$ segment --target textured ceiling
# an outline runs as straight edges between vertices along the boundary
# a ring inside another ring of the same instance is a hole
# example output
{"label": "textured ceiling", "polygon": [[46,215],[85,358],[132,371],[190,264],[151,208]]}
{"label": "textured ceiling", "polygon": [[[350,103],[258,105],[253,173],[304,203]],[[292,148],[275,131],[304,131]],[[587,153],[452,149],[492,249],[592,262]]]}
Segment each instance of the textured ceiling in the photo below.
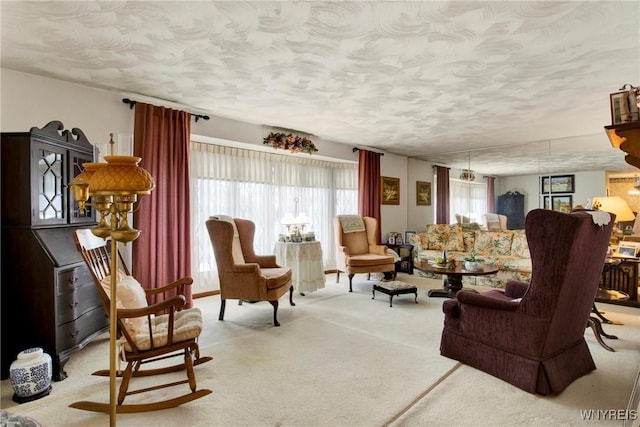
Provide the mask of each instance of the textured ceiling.
{"label": "textured ceiling", "polygon": [[608,95],[626,83],[640,85],[640,1],[576,1],[312,2],[182,2],[148,1],[19,2],[1,1],[2,67],[122,92],[135,99],[136,94],[172,102],[193,111],[269,126],[296,129],[326,140],[364,146],[461,167],[471,163],[471,168],[482,173],[500,175],[578,170],[629,169],[622,152],[610,148],[602,126],[610,124]]}

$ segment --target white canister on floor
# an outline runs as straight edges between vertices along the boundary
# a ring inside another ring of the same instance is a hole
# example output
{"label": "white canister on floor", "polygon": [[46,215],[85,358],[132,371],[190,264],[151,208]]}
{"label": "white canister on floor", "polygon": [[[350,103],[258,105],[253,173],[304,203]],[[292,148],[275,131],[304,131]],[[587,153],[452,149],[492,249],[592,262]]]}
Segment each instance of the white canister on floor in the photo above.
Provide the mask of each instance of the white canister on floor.
{"label": "white canister on floor", "polygon": [[19,353],[16,360],[10,365],[10,379],[16,395],[21,398],[30,397],[47,390],[51,386],[52,370],[52,364],[51,357],[46,353],[44,353],[42,348],[34,347],[25,350]]}

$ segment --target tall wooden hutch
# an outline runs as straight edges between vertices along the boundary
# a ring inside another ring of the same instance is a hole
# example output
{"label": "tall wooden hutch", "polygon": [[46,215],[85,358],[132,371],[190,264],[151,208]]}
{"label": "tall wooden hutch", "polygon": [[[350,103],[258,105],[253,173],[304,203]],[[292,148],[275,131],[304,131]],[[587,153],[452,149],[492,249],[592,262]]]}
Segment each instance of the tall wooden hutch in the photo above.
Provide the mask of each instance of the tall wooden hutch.
{"label": "tall wooden hutch", "polygon": [[91,276],[74,244],[72,232],[78,228],[95,226],[95,212],[89,207],[82,216],[68,186],[73,177],[82,172],[82,163],[94,161],[93,147],[80,129],[64,130],[62,122],[52,121],[42,128],[33,127],[29,132],[1,133],[1,193],[2,233],[1,278],[1,374],[3,379],[8,377],[9,367],[20,351],[33,347],[40,347],[52,357],[54,380],[63,380],[66,376],[63,367],[73,352],[83,347],[96,336],[108,330],[108,320]]}

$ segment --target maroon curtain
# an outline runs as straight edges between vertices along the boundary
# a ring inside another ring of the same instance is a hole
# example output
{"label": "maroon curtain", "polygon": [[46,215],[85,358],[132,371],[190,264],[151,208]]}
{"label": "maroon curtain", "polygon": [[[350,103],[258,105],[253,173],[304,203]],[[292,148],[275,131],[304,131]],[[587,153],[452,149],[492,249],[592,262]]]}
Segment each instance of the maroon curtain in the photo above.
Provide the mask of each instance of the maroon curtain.
{"label": "maroon curtain", "polygon": [[[137,102],[135,106],[134,145],[134,155],[142,158],[140,165],[152,175],[156,185],[151,194],[141,198],[138,209],[134,214],[134,227],[142,231],[140,237],[133,243],[133,274],[146,288],[155,288],[164,286],[185,276],[191,276],[191,262],[189,164],[190,113]],[[187,295],[187,306],[192,306],[191,289]]]}
{"label": "maroon curtain", "polygon": [[449,224],[450,216],[450,211],[449,200],[450,196],[449,181],[449,168],[441,166],[435,166],[436,172],[436,224]]}
{"label": "maroon curtain", "polygon": [[495,202],[495,177],[489,176],[485,178],[487,178],[487,213],[496,213]]}
{"label": "maroon curtain", "polygon": [[377,219],[376,242],[381,243],[381,224],[380,201],[380,159],[383,154],[360,149],[359,152],[358,175],[358,209],[359,215],[372,217]]}

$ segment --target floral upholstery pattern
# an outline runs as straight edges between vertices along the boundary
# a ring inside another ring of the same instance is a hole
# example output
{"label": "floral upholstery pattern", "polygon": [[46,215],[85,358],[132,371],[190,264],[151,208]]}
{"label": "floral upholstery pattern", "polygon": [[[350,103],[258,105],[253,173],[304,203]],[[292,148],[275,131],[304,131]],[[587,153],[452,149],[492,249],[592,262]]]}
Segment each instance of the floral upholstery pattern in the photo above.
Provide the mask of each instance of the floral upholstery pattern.
{"label": "floral upholstery pattern", "polygon": [[463,232],[459,224],[431,224],[426,226],[426,231],[428,244],[427,248],[435,250],[460,251],[464,250]]}
{"label": "floral upholstery pattern", "polygon": [[[484,263],[495,265],[499,268],[498,274],[483,276],[463,276],[463,285],[503,288],[508,280],[514,280],[530,282],[532,267],[528,244],[524,230],[514,230],[495,232],[484,230],[475,230],[463,229],[462,234],[463,243],[462,250],[455,250],[447,249],[447,258],[462,261],[472,252],[476,252]],[[429,244],[435,241],[445,241],[445,237],[429,236],[430,233],[418,233],[417,243],[414,248],[414,255],[422,260],[433,260],[437,257],[442,256],[442,249],[432,249]],[[445,233],[451,233],[450,229],[440,226],[434,227],[427,226],[428,230],[441,230]],[[442,278],[440,274],[419,272],[421,276],[432,278]]]}
{"label": "floral upholstery pattern", "polygon": [[530,258],[530,253],[527,238],[524,230],[515,230],[514,233],[513,240],[511,246],[511,255],[515,257],[524,258]]}
{"label": "floral upholstery pattern", "polygon": [[511,255],[511,245],[513,237],[513,232],[509,231],[487,231],[483,232],[477,233],[474,248],[475,252],[480,255],[494,254],[495,255]]}
{"label": "floral upholstery pattern", "polygon": [[470,252],[474,251],[476,232],[474,231],[464,231],[463,234],[463,251],[466,252]]}

